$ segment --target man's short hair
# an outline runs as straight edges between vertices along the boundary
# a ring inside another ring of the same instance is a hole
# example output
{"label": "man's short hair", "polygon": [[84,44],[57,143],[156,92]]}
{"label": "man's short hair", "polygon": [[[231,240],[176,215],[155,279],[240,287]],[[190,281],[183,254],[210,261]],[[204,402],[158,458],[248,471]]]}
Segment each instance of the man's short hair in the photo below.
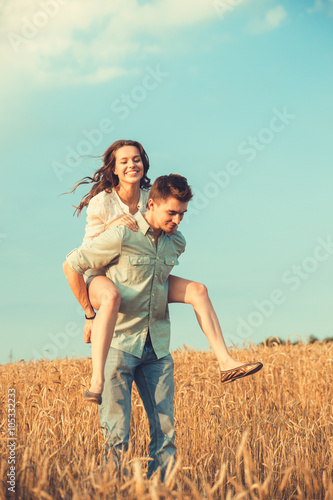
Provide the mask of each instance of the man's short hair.
{"label": "man's short hair", "polygon": [[178,174],[171,174],[158,177],[154,182],[152,186],[150,191],[149,198],[155,201],[162,200],[166,200],[170,197],[176,198],[178,200],[182,202],[188,202],[192,199],[193,195],[190,187],[187,182],[186,178]]}

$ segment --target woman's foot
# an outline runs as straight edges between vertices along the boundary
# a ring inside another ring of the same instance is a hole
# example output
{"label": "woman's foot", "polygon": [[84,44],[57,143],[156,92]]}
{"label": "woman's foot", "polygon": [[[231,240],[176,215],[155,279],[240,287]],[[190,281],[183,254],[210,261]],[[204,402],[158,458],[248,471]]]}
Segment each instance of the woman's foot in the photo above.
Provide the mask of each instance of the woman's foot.
{"label": "woman's foot", "polygon": [[100,381],[91,379],[91,384],[89,390],[89,392],[102,394],[104,386],[104,382],[102,380],[102,382]]}
{"label": "woman's foot", "polygon": [[95,403],[100,405],[102,402],[102,394],[104,386],[104,381],[99,380],[101,379],[96,379],[92,378],[91,381],[90,389],[85,391],[84,396],[85,401]]}
{"label": "woman's foot", "polygon": [[102,404],[102,397],[101,393],[96,393],[86,390],[84,394],[84,397],[85,401],[94,403],[100,405]]}

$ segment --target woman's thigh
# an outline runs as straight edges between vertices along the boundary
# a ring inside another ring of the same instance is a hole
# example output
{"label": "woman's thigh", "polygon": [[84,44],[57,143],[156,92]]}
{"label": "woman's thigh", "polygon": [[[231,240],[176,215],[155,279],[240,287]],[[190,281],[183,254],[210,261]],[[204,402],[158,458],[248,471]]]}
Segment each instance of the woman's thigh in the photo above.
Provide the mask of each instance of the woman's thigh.
{"label": "woman's thigh", "polygon": [[207,303],[208,295],[208,290],[204,284],[182,278],[172,275],[169,276],[168,299],[169,304],[174,302],[181,303],[190,304],[194,307],[203,303]]}
{"label": "woman's thigh", "polygon": [[88,294],[90,302],[93,308],[97,310],[100,308],[101,302],[104,296],[110,298],[119,296],[119,292],[117,288],[110,279],[105,276],[95,276],[90,282],[88,286]]}
{"label": "woman's thigh", "polygon": [[189,280],[172,275],[170,275],[168,279],[169,283],[168,284],[168,302],[171,303],[177,302],[180,303],[188,303],[188,298],[190,286],[195,282]]}

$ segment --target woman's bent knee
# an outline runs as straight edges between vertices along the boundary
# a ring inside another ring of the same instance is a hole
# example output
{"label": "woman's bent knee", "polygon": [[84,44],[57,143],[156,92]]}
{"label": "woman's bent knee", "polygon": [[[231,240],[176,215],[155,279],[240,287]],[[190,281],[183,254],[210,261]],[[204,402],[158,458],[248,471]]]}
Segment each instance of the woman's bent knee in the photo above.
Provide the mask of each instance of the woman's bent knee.
{"label": "woman's bent knee", "polygon": [[208,297],[208,291],[207,287],[203,284],[195,282],[191,282],[191,283],[188,288],[188,298],[190,303],[195,303],[199,301],[206,300]]}
{"label": "woman's bent knee", "polygon": [[113,288],[108,287],[101,290],[101,305],[107,305],[111,307],[121,304],[120,303],[121,296],[119,291],[113,284]]}
{"label": "woman's bent knee", "polygon": [[110,307],[119,306],[121,298],[120,292],[117,288],[107,277],[103,276],[96,276],[91,282],[88,289],[89,299],[92,305],[95,309],[99,309],[102,304],[110,306]]}

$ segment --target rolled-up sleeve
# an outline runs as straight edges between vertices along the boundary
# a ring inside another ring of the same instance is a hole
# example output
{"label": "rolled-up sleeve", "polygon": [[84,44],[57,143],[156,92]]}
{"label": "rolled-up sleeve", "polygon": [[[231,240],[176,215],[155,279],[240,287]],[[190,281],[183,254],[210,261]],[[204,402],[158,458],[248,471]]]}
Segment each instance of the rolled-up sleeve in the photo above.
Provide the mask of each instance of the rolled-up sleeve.
{"label": "rolled-up sleeve", "polygon": [[109,264],[113,260],[121,254],[122,238],[121,236],[122,228],[118,227],[113,227],[93,239],[86,240],[79,248],[73,250],[66,256],[66,260],[72,269],[77,273],[83,275],[89,268],[98,269]]}

